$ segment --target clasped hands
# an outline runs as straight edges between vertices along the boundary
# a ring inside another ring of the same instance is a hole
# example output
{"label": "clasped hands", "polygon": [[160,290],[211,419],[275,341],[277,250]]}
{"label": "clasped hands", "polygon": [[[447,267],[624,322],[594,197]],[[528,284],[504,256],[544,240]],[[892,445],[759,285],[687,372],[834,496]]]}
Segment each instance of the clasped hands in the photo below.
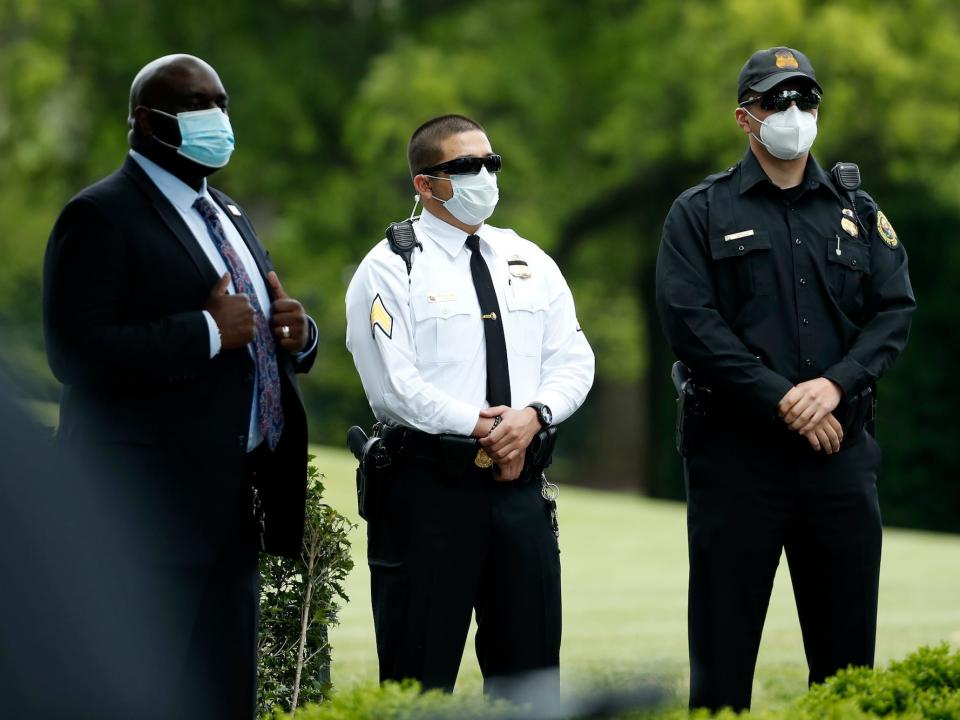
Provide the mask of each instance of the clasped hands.
{"label": "clasped hands", "polygon": [[[248,295],[244,293],[228,294],[227,290],[230,282],[230,275],[225,272],[209,293],[205,308],[212,316],[220,332],[222,349],[229,350],[242,348],[255,339],[255,312]],[[272,297],[270,326],[276,343],[291,354],[296,354],[305,350],[309,337],[308,323],[305,312],[300,302],[287,296],[275,272],[271,271],[267,278]]]}
{"label": "clasped hands", "polygon": [[[525,451],[541,427],[535,409],[528,407],[518,410],[501,405],[482,410],[472,435],[478,438],[481,446],[493,460],[495,464],[494,478],[499,481],[512,481],[519,478],[524,468]],[[494,419],[499,416],[502,420],[494,427]]]}
{"label": "clasped hands", "polygon": [[778,414],[788,427],[805,437],[815,451],[822,451],[829,455],[838,452],[843,438],[842,427],[832,413],[839,403],[842,396],[840,388],[832,381],[826,378],[821,377],[795,385],[781,400],[778,405]]}

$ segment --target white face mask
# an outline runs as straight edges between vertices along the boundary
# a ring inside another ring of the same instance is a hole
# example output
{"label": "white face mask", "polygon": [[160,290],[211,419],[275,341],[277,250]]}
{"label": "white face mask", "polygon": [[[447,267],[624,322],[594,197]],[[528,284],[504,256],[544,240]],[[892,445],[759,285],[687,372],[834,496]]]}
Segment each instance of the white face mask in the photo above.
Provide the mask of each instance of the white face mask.
{"label": "white face mask", "polygon": [[452,197],[446,200],[438,199],[451,214],[455,218],[466,225],[479,225],[492,215],[499,198],[496,175],[490,173],[484,166],[478,174],[468,175],[452,175],[448,178],[451,183],[453,191]]}
{"label": "white face mask", "polygon": [[747,114],[761,124],[760,137],[756,139],[763,144],[773,156],[783,160],[794,160],[810,150],[817,134],[817,118],[812,113],[801,111],[795,104],[786,110],[772,114],[765,120],[761,120],[747,110]]}

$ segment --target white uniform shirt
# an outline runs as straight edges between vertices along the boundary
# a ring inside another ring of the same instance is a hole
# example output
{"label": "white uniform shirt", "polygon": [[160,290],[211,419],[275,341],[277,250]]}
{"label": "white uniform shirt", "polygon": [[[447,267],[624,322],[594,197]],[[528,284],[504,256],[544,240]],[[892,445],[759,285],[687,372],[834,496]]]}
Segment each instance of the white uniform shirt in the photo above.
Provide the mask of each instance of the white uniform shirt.
{"label": "white uniform shirt", "polygon": [[[389,421],[434,434],[447,433],[470,436],[486,403],[486,356],[483,323],[469,265],[470,251],[465,244],[467,234],[425,211],[413,226],[424,251],[416,250],[409,279],[403,259],[389,248],[386,238],[372,249],[358,267],[346,294],[347,346],[353,356],[371,408],[379,421]],[[536,400],[550,406],[556,424],[569,417],[583,402],[594,380],[594,355],[577,321],[573,297],[558,267],[546,253],[512,231],[483,225],[478,231],[482,256],[491,271],[503,320],[509,366],[512,406],[519,409]]]}

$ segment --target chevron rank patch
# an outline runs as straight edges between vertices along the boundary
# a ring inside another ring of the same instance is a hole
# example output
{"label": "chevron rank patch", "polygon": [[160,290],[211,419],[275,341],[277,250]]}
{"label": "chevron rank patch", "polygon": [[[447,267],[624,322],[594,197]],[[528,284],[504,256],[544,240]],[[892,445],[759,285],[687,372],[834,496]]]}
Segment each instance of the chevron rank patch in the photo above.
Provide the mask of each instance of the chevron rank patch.
{"label": "chevron rank patch", "polygon": [[378,327],[388,339],[392,339],[393,320],[392,316],[387,310],[379,294],[377,294],[372,304],[370,314],[371,330],[374,335]]}
{"label": "chevron rank patch", "polygon": [[878,232],[885,243],[891,248],[896,248],[898,245],[898,238],[894,229],[888,219],[883,212],[878,209],[877,214],[877,226]]}

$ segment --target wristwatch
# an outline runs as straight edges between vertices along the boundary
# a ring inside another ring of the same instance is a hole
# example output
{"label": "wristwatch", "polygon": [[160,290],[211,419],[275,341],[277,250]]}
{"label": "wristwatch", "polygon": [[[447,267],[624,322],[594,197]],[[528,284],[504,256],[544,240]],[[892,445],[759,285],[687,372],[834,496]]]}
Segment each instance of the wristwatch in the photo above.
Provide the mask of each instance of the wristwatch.
{"label": "wristwatch", "polygon": [[551,425],[553,420],[553,415],[551,409],[545,404],[538,402],[532,402],[527,405],[535,410],[542,429],[545,429]]}

